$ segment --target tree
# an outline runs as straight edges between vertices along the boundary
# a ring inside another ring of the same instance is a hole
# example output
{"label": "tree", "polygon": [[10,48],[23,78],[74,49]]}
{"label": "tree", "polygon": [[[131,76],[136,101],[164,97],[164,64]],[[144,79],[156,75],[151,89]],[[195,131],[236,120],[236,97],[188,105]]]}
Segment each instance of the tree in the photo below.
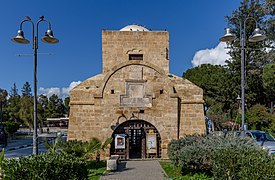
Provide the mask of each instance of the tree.
{"label": "tree", "polygon": [[70,101],[70,97],[66,97],[64,101],[65,111],[65,112],[69,118],[70,109],[70,105],[69,107]]}
{"label": "tree", "polygon": [[60,98],[55,94],[54,94],[49,98],[48,103],[46,114],[46,117],[51,118],[49,117],[54,118],[63,117],[65,113],[65,107],[63,103],[63,100]]}
{"label": "tree", "polygon": [[[247,108],[248,108],[258,103],[264,104],[268,101],[266,96],[265,96],[262,77],[263,68],[266,64],[270,63],[270,59],[267,58],[268,54],[265,47],[270,46],[270,41],[265,41],[253,43],[246,41],[246,51],[245,55],[246,59],[245,65],[246,71],[246,82],[245,87]],[[228,21],[231,27],[233,33],[240,37],[240,30],[239,21],[244,22],[247,17],[252,17],[258,22],[258,26],[262,29],[265,27],[267,18],[265,9],[262,1],[248,0],[243,0],[239,8],[233,11],[232,16],[227,16]],[[236,83],[233,87],[239,87],[241,83],[240,79],[241,75],[240,73],[241,71],[241,55],[240,40],[238,39],[231,43],[229,55],[233,58],[227,61],[228,68],[231,72],[235,72],[234,77]],[[245,26],[246,24],[246,34],[251,35],[256,26],[255,21],[251,20],[247,20]]]}
{"label": "tree", "polygon": [[32,96],[31,91],[31,84],[30,86],[29,82],[25,82],[25,84],[23,86],[22,90],[21,90],[23,98],[25,96]]}
{"label": "tree", "polygon": [[47,96],[46,96],[42,94],[40,95],[39,95],[37,103],[37,110],[38,116],[38,120],[41,124],[42,126],[43,122],[45,122],[47,118],[46,114],[48,106],[48,100]]}
{"label": "tree", "polygon": [[[194,83],[203,89],[204,93],[204,99],[206,104],[208,108],[208,113],[219,115],[216,117],[220,119],[224,117],[220,116],[228,112],[228,118],[233,118],[233,116],[236,112],[238,108],[236,98],[238,95],[239,90],[233,89],[232,86],[235,82],[232,79],[233,74],[226,68],[222,66],[218,65],[203,64],[201,66],[189,69],[183,74],[183,78],[187,79]],[[211,118],[215,121],[214,117]]]}
{"label": "tree", "polygon": [[271,64],[269,64],[264,67],[263,74],[263,84],[266,91],[267,96],[270,101],[271,112],[273,112],[273,103],[275,100],[275,63]]}
{"label": "tree", "polygon": [[[0,120],[2,124],[3,120],[3,113],[4,115],[3,110],[5,103],[6,105],[7,99],[8,94],[6,90],[0,88]],[[1,124],[1,131],[3,127]]]}
{"label": "tree", "polygon": [[5,89],[1,89],[0,87],[0,102],[2,102],[4,104],[7,100],[8,94],[6,90]]}
{"label": "tree", "polygon": [[[267,131],[269,131],[273,133],[275,133],[275,116],[270,113],[267,112],[267,108],[265,106],[258,104],[250,108],[249,111],[246,116],[248,124],[251,129]],[[274,126],[273,127],[273,128],[270,127]]]}
{"label": "tree", "polygon": [[29,96],[23,96],[20,100],[20,105],[19,116],[20,118],[24,123],[26,125],[31,129],[33,126],[33,98]]}
{"label": "tree", "polygon": [[18,93],[18,90],[15,83],[14,83],[12,87],[11,88],[10,93],[10,97],[8,101],[8,105],[7,110],[8,118],[6,118],[10,121],[15,122],[19,122],[21,121],[19,117],[20,103],[20,97]]}
{"label": "tree", "polygon": [[15,83],[14,83],[12,87],[11,88],[9,96],[10,94],[10,97],[14,97],[19,96],[17,87]]}

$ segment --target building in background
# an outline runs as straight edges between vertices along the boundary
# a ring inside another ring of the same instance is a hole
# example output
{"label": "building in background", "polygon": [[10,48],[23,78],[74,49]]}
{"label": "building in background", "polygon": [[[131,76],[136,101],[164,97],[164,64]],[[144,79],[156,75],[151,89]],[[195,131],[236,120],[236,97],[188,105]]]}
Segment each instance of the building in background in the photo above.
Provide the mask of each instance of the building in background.
{"label": "building in background", "polygon": [[173,139],[177,139],[185,135],[195,133],[200,134],[205,133],[206,129],[204,117],[203,98],[203,90],[187,80],[169,73],[169,33],[166,31],[151,31],[142,26],[136,25],[129,25],[118,31],[108,30],[102,30],[102,73],[92,77],[84,81],[70,91],[70,119],[68,131],[68,140],[76,139],[88,141],[93,137],[97,137],[103,141],[107,138],[112,136],[114,139],[108,151],[103,155],[107,158],[111,155],[120,155],[121,159],[152,158],[168,158],[167,153],[167,147],[169,142]]}

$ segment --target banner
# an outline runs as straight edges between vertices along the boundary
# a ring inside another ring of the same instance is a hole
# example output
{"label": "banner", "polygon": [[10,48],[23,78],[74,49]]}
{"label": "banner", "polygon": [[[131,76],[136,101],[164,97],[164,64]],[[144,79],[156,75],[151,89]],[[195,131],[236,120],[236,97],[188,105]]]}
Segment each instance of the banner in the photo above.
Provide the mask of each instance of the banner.
{"label": "banner", "polygon": [[152,133],[150,134],[146,134],[146,145],[147,153],[157,153],[157,142],[156,133]]}
{"label": "banner", "polygon": [[125,149],[125,134],[116,134],[115,137],[115,149]]}

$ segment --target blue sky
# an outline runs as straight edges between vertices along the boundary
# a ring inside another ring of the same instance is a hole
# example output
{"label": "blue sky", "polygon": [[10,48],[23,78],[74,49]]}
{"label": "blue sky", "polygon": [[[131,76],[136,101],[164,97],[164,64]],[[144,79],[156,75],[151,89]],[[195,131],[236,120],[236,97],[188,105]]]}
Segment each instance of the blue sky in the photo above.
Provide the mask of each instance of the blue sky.
{"label": "blue sky", "polygon": [[[19,93],[24,83],[28,81],[33,85],[33,56],[16,56],[16,54],[31,54],[33,53],[31,44],[23,45],[14,43],[9,40],[16,35],[20,22],[27,16],[31,17],[35,24],[41,15],[45,16],[51,23],[54,34],[60,41],[58,44],[51,45],[39,41],[38,58],[38,83],[39,93],[45,93],[54,92],[66,94],[69,87],[94,75],[101,73],[101,32],[103,29],[112,30],[118,30],[129,24],[141,24],[152,30],[162,30],[166,29],[170,35],[170,73],[180,76],[188,69],[196,65],[209,62],[217,65],[226,59],[224,48],[219,42],[219,37],[224,34],[224,29],[227,25],[224,16],[231,14],[233,10],[237,9],[240,4],[240,0],[175,0],[171,1],[157,0],[141,0],[137,1],[131,0],[84,0],[80,1],[72,0],[49,0],[45,1],[37,0],[2,0],[0,8],[1,25],[0,32],[0,88],[6,89],[9,92],[12,85],[16,83]],[[23,25],[24,36],[31,41],[31,26],[28,22]],[[39,25],[39,39],[42,37],[47,28],[46,22]],[[43,54],[50,53],[51,55]]]}

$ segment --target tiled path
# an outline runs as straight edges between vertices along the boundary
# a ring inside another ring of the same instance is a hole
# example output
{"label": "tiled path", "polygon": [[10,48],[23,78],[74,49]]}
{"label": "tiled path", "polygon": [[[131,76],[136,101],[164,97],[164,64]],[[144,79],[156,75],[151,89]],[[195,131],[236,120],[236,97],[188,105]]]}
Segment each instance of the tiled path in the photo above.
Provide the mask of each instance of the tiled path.
{"label": "tiled path", "polygon": [[118,166],[118,170],[114,172],[110,172],[103,175],[100,179],[101,180],[163,180],[165,175],[164,176],[165,172],[164,171],[157,160],[153,160],[151,161],[122,161]]}

